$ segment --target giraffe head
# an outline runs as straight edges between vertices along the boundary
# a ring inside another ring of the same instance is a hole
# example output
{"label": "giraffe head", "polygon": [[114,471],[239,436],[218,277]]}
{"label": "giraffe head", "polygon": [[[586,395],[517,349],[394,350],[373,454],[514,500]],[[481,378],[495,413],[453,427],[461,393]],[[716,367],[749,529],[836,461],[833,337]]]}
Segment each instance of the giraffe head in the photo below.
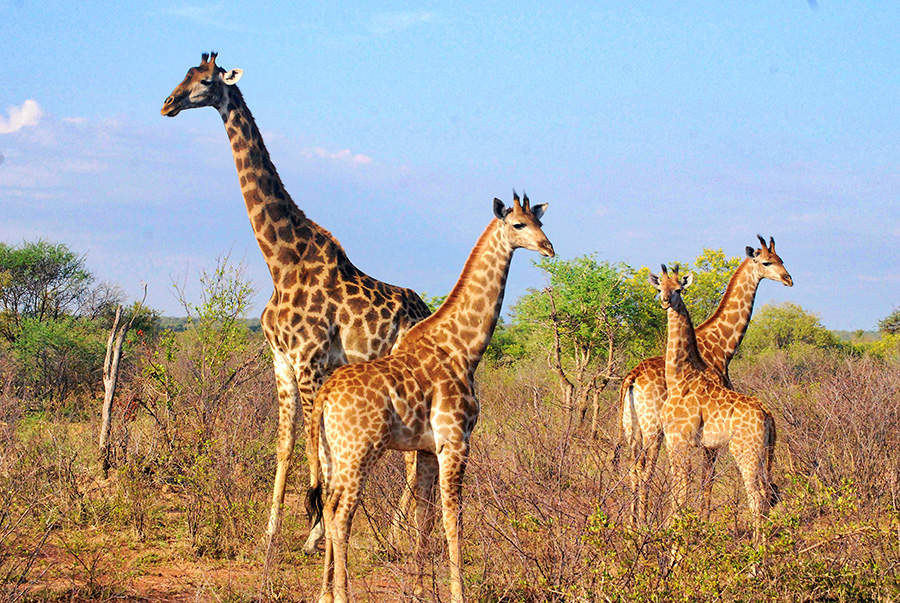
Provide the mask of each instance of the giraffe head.
{"label": "giraffe head", "polygon": [[665,265],[661,265],[662,271],[660,275],[650,273],[648,277],[649,282],[659,291],[660,301],[663,308],[667,310],[672,309],[679,311],[684,308],[684,304],[681,294],[683,290],[692,284],[693,280],[693,274],[689,273],[685,276],[679,276],[680,266],[676,264],[671,275],[669,273]]}
{"label": "giraffe head", "polygon": [[761,245],[760,249],[755,249],[750,246],[746,246],[746,253],[756,273],[759,278],[767,278],[782,283],[790,288],[793,284],[792,278],[785,268],[781,259],[775,251],[775,247],[774,238],[770,237],[768,246],[765,240],[761,235],[757,235]]}
{"label": "giraffe head", "polygon": [[218,107],[228,97],[226,87],[234,85],[240,78],[243,70],[235,69],[226,72],[215,64],[217,53],[210,54],[203,53],[201,64],[190,69],[184,79],[174,90],[166,100],[160,114],[166,116],[173,117],[183,110],[197,107],[212,106]]}
{"label": "giraffe head", "polygon": [[541,229],[542,225],[540,219],[547,207],[546,203],[536,205],[531,207],[528,197],[524,193],[521,203],[518,194],[513,190],[513,207],[507,208],[500,199],[495,198],[493,204],[494,214],[501,224],[505,237],[513,249],[524,248],[540,253],[543,257],[553,257],[555,253],[552,245]]}

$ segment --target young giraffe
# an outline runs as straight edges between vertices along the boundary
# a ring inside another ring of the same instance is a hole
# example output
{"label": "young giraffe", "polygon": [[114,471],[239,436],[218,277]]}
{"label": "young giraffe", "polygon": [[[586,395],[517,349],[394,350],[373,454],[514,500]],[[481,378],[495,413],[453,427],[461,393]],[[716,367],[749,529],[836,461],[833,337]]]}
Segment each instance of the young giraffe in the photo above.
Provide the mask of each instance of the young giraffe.
{"label": "young giraffe", "polygon": [[661,275],[649,274],[649,281],[659,292],[660,302],[667,315],[667,342],[665,360],[666,383],[668,395],[661,409],[662,422],[673,475],[673,513],[687,502],[691,469],[690,455],[693,447],[699,445],[706,451],[714,451],[728,445],[743,479],[752,517],[754,545],[760,542],[762,521],[774,499],[771,475],[776,433],[774,419],[760,400],[731,390],[722,384],[722,374],[704,361],[700,354],[693,326],[682,298],[682,291],[692,283],[693,274],[680,277],[677,265],[671,276],[663,265]]}
{"label": "young giraffe", "polygon": [[324,479],[325,498],[323,507],[318,467],[311,466],[310,507],[324,513],[326,532],[325,568],[320,602],[348,601],[347,549],[352,519],[368,474],[386,449],[417,450],[417,559],[418,563],[417,594],[422,594],[426,537],[433,521],[432,502],[434,477],[438,476],[450,565],[452,602],[463,602],[461,562],[461,485],[469,451],[469,438],[479,416],[479,403],[475,395],[474,373],[493,333],[501,308],[509,266],[515,248],[523,247],[553,258],[554,250],[541,229],[540,219],[547,205],[530,206],[526,195],[521,203],[515,194],[513,208],[505,208],[502,201],[494,199],[494,219],[476,243],[454,288],[439,310],[409,331],[387,357],[339,368],[325,384],[316,398],[313,420],[313,446],[321,444],[320,457]]}
{"label": "young giraffe", "polygon": [[[267,532],[267,566],[271,562],[276,538],[280,530],[286,480],[294,447],[298,402],[303,412],[309,449],[309,420],[315,395],[327,376],[338,366],[384,356],[400,336],[431,312],[414,291],[379,282],[353,266],[339,242],[326,230],[305,216],[288,194],[272,162],[254,120],[236,84],[243,70],[226,71],[216,65],[216,53],[203,54],[200,65],[191,69],[165,102],[161,113],[172,118],[185,109],[212,106],[220,113],[227,131],[251,225],[273,279],[274,292],[262,315],[262,329],[273,352],[279,405],[277,468]],[[321,525],[314,528],[305,547],[311,552],[322,535]]]}
{"label": "young giraffe", "polygon": [[[730,280],[723,297],[714,313],[696,329],[696,338],[700,354],[705,362],[724,376],[725,386],[731,386],[728,376],[728,367],[740,344],[749,324],[759,283],[764,279],[770,279],[790,287],[794,283],[776,252],[774,239],[770,238],[768,245],[762,237],[757,235],[761,245],[759,249],[746,246],[746,257]],[[660,410],[666,398],[665,360],[661,355],[641,361],[623,380],[620,390],[622,432],[632,451],[632,463],[629,472],[632,495],[632,520],[634,524],[646,521],[649,485],[659,454],[663,433]],[[704,508],[708,509],[711,492],[711,475],[715,456],[705,457],[701,473],[704,495]]]}

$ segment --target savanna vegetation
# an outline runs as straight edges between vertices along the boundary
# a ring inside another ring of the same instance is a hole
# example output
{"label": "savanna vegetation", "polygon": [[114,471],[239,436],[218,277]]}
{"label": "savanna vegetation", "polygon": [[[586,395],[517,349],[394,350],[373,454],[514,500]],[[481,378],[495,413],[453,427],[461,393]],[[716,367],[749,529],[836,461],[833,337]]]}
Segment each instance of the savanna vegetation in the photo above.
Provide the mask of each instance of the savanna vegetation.
{"label": "savanna vegetation", "polygon": [[[619,453],[618,381],[640,358],[661,352],[666,319],[646,280],[647,270],[590,258],[540,260],[549,286],[513,300],[477,375],[482,407],[464,487],[465,575],[469,599],[483,602],[604,601],[893,601],[900,598],[900,319],[897,311],[880,322],[880,337],[844,339],[825,329],[815,314],[791,303],[757,308],[739,355],[729,369],[736,388],[761,398],[774,413],[778,428],[775,476],[782,498],[769,517],[764,547],[751,547],[742,485],[727,453],[719,460],[712,510],[706,518],[687,508],[670,518],[664,456],[653,486],[649,525],[629,527],[628,455]],[[200,274],[202,298],[182,301],[186,318],[176,323],[127,300],[116,287],[97,283],[80,256],[63,245],[40,241],[0,247],[0,597],[7,601],[244,601],[259,596],[263,535],[274,468],[276,409],[270,354],[261,335],[247,319],[252,292],[240,268],[223,258],[215,269]],[[351,579],[357,601],[411,600],[411,539],[392,546],[386,534],[404,480],[401,456],[390,454],[371,479],[354,527]],[[308,528],[300,503],[307,479],[303,470],[294,472],[276,572],[266,596],[279,601],[315,601],[322,559],[301,553]],[[106,344],[117,306],[133,321],[127,333],[113,414],[109,473],[104,477],[98,441]],[[739,259],[708,249],[686,267],[698,276],[685,296],[697,324],[714,309]],[[430,570],[435,600],[446,600],[446,562],[437,533]]]}

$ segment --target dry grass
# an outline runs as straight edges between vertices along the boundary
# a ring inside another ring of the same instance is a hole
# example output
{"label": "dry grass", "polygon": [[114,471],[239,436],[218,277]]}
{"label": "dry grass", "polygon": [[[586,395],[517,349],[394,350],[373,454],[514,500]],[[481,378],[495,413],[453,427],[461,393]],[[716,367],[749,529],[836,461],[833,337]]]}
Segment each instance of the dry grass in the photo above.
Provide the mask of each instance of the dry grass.
{"label": "dry grass", "polygon": [[[616,463],[612,453],[618,434],[613,396],[608,394],[599,439],[592,439],[580,414],[564,412],[555,399],[553,384],[539,365],[483,369],[479,376],[482,412],[464,485],[466,582],[471,601],[890,601],[900,599],[900,519],[897,477],[900,458],[900,364],[861,358],[841,358],[809,350],[738,363],[732,368],[736,386],[763,399],[775,411],[779,431],[776,476],[784,498],[769,520],[767,545],[759,551],[750,547],[742,488],[728,456],[720,459],[712,513],[706,521],[689,512],[665,523],[668,508],[664,456],[655,482],[651,526],[634,530],[625,527],[630,502],[624,483],[628,459]],[[116,425],[120,463],[109,479],[101,480],[94,442],[97,424],[48,415],[26,416],[18,400],[0,394],[0,596],[10,601],[240,601],[257,598],[262,560],[261,540],[274,465],[274,421],[272,385],[266,361],[261,358],[253,378],[228,392],[228,405],[217,409],[184,395],[171,414],[139,412],[134,423]],[[395,550],[387,544],[388,525],[403,482],[400,454],[390,454],[371,478],[363,506],[357,514],[351,553],[352,587],[357,601],[410,601],[413,569],[408,541]],[[318,589],[321,559],[301,554],[307,527],[297,504],[306,476],[295,471],[272,596],[279,601],[314,601]],[[434,600],[447,600],[446,560],[437,530],[430,572]],[[670,571],[668,553],[676,543],[680,552]]]}

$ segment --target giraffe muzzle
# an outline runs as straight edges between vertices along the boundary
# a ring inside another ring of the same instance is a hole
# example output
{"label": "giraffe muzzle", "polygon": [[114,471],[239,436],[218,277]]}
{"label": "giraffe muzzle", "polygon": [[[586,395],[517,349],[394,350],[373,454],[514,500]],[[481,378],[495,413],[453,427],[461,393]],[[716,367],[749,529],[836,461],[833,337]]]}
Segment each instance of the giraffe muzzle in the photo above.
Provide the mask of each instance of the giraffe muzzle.
{"label": "giraffe muzzle", "polygon": [[546,240],[540,244],[539,253],[544,257],[551,258],[555,256],[555,252],[553,247],[550,242]]}
{"label": "giraffe muzzle", "polygon": [[177,97],[173,95],[167,98],[161,111],[162,116],[174,117],[182,110],[180,101],[184,97]]}

